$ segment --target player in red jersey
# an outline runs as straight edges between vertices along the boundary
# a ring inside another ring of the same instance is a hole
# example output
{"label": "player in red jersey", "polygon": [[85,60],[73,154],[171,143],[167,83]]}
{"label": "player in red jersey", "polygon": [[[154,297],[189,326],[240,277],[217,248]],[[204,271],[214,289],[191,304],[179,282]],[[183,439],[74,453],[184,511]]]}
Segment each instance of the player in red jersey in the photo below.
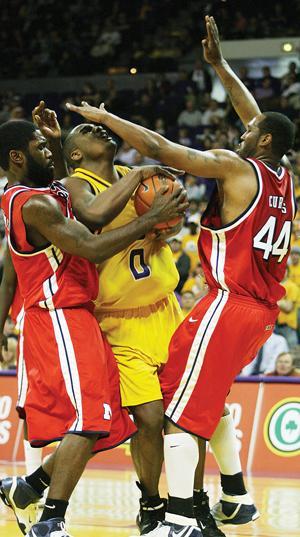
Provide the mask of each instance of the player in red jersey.
{"label": "player in red jersey", "polygon": [[[260,347],[272,332],[278,314],[277,301],[285,294],[280,282],[284,273],[288,255],[291,224],[295,214],[292,179],[287,169],[281,166],[280,159],[293,146],[294,126],[286,116],[272,112],[258,113],[249,123],[236,153],[226,150],[196,151],[171,142],[154,132],[121,119],[107,112],[102,104],[99,110],[84,103],[80,107],[68,105],[69,109],[80,113],[90,121],[102,123],[142,153],[202,177],[217,178],[217,188],[202,218],[202,225],[199,241],[199,251],[210,292],[195,306],[190,315],[179,327],[171,340],[169,358],[161,376],[166,415],[165,460],[169,492],[169,503],[165,523],[154,530],[153,535],[171,535],[177,524],[184,526],[196,526],[193,510],[193,495],[194,473],[198,461],[197,436],[203,443],[210,438],[223,412],[226,396],[235,377],[244,365],[252,360]],[[199,528],[192,527],[189,534],[199,535]],[[206,23],[210,33],[210,21]]]}
{"label": "player in red jersey", "polygon": [[[186,207],[185,194],[163,195],[164,189],[157,195],[154,208],[144,216],[121,228],[95,236],[84,226],[74,219],[68,193],[60,183],[53,181],[52,153],[46,148],[46,140],[31,122],[18,121],[5,123],[0,128],[0,164],[7,172],[8,184],[2,199],[8,243],[25,309],[23,333],[23,345],[29,384],[25,405],[29,438],[32,445],[45,445],[55,440],[62,439],[57,452],[31,476],[2,480],[0,488],[2,499],[14,509],[21,530],[30,537],[50,537],[59,533],[60,537],[68,536],[63,522],[69,499],[91,453],[119,444],[134,433],[135,427],[120,405],[118,371],[110,349],[103,339],[96,320],[92,314],[92,302],[98,293],[98,276],[94,264],[114,255],[137,238],[151,230],[155,224],[181,214]],[[130,172],[124,181],[119,181],[100,202],[95,198],[95,207],[107,222],[120,212],[143,177],[165,171],[158,167],[146,167]],[[21,514],[28,504],[38,499],[50,482],[50,488],[41,521],[30,530]]]}

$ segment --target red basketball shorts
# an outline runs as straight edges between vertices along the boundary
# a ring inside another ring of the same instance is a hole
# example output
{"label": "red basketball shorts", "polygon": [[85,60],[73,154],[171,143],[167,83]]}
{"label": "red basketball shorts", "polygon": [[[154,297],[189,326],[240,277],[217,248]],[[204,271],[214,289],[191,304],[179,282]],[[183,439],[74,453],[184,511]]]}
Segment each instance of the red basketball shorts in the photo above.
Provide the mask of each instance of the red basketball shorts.
{"label": "red basketball shorts", "polygon": [[119,379],[117,366],[109,345],[104,341],[97,322],[93,315],[86,308],[62,309],[47,311],[36,308],[32,308],[25,312],[22,347],[28,380],[28,386],[24,405],[27,421],[29,442],[34,446],[42,446],[61,439],[68,433],[81,434],[97,434],[99,438],[94,450],[108,449],[124,441],[132,435],[136,429],[126,410],[122,410],[120,404]]}
{"label": "red basketball shorts", "polygon": [[272,333],[278,313],[278,307],[268,308],[254,300],[234,295],[224,291],[212,291],[199,302],[174,333],[169,346],[169,359],[160,377],[164,401],[166,417],[181,429],[206,439],[210,439],[222,415],[226,398],[232,383],[243,367],[253,359],[260,348]]}

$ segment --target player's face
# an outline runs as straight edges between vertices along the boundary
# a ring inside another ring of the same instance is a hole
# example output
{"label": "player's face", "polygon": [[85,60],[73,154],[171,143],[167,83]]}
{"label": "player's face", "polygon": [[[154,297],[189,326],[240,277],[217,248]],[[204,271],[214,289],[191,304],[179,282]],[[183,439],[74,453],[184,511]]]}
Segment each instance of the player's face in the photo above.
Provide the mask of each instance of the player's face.
{"label": "player's face", "polygon": [[116,143],[103,127],[99,125],[87,124],[82,124],[73,129],[72,133],[76,134],[76,144],[81,151],[86,155],[93,158],[99,158],[106,154],[111,154],[114,156],[116,149]]}
{"label": "player's face", "polygon": [[40,132],[36,130],[33,140],[29,142],[28,150],[25,154],[27,171],[26,169],[27,178],[37,186],[42,187],[46,187],[53,181],[54,173],[54,165],[51,151],[47,147],[47,142]]}
{"label": "player's face", "polygon": [[247,129],[241,137],[241,141],[238,147],[236,152],[243,158],[252,157],[255,155],[260,134],[259,128],[260,116],[256,116],[256,117],[248,123]]}

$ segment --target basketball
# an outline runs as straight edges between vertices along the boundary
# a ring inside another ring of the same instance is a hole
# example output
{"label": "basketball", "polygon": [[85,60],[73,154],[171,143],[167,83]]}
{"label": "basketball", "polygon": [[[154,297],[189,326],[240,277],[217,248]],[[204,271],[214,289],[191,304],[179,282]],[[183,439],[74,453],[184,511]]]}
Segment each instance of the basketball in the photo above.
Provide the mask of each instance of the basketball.
{"label": "basketball", "polygon": [[[169,178],[165,176],[159,175],[155,175],[143,180],[137,189],[135,193],[134,202],[136,212],[140,216],[144,214],[149,210],[152,205],[156,192],[159,191],[162,186],[168,186],[168,189],[165,194],[169,195],[173,192],[181,187],[180,183]],[[165,230],[173,227],[181,221],[182,217],[178,217],[167,222],[157,224],[155,227],[156,229]]]}

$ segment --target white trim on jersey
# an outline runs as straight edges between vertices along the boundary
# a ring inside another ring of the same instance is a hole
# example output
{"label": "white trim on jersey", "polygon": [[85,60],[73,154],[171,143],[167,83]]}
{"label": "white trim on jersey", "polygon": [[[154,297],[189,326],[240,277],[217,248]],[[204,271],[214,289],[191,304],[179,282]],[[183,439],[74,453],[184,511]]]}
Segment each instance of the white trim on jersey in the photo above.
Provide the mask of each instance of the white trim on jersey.
{"label": "white trim on jersey", "polygon": [[52,322],[60,360],[61,369],[64,380],[67,393],[76,412],[76,418],[74,422],[70,427],[70,431],[81,431],[83,427],[83,413],[80,380],[75,353],[68,327],[64,314],[63,309],[57,309],[49,312]]}
{"label": "white trim on jersey", "polygon": [[45,299],[44,300],[39,302],[39,306],[43,308],[45,308],[49,310],[54,310],[55,308],[53,301],[53,297],[58,290],[58,286],[55,272],[52,276],[43,282],[43,289],[45,297]]}
{"label": "white trim on jersey", "polygon": [[280,174],[277,173],[279,172],[275,170],[268,166],[267,164],[260,160],[260,161],[271,173],[275,175],[278,180],[282,180],[283,177],[285,172],[285,168],[282,166],[280,166],[280,170],[281,170]]}
{"label": "white trim on jersey", "polygon": [[241,217],[237,218],[231,225],[225,225],[217,229],[210,228],[205,226],[201,223],[201,228],[209,231],[212,233],[217,233],[230,231],[238,226],[253,212],[257,205],[261,197],[263,190],[263,182],[260,170],[256,162],[249,158],[247,160],[253,165],[257,174],[259,185],[259,189],[255,199],[250,205],[248,209],[243,213]]}
{"label": "white trim on jersey", "polygon": [[288,174],[290,175],[291,189],[291,196],[293,212],[293,220],[295,219],[297,212],[298,209],[295,197],[294,187],[294,183],[293,179],[292,174]]}
{"label": "white trim on jersey", "polygon": [[191,397],[197,383],[202,367],[206,351],[222,312],[230,294],[222,290],[218,290],[217,296],[212,303],[205,314],[199,326],[191,347],[184,372],[179,385],[165,413],[170,419],[176,423],[180,418]]}
{"label": "white trim on jersey", "polygon": [[226,236],[225,232],[221,232],[217,233],[212,233],[212,248],[210,262],[213,276],[216,282],[218,282],[222,289],[229,292],[229,289],[226,284],[225,279],[224,271],[226,256]]}
{"label": "white trim on jersey", "polygon": [[19,344],[18,367],[17,374],[18,390],[17,407],[24,408],[25,404],[28,386],[28,381],[26,368],[24,356],[24,338],[23,331],[24,327],[25,313],[23,306],[17,317],[17,323],[19,326]]}

